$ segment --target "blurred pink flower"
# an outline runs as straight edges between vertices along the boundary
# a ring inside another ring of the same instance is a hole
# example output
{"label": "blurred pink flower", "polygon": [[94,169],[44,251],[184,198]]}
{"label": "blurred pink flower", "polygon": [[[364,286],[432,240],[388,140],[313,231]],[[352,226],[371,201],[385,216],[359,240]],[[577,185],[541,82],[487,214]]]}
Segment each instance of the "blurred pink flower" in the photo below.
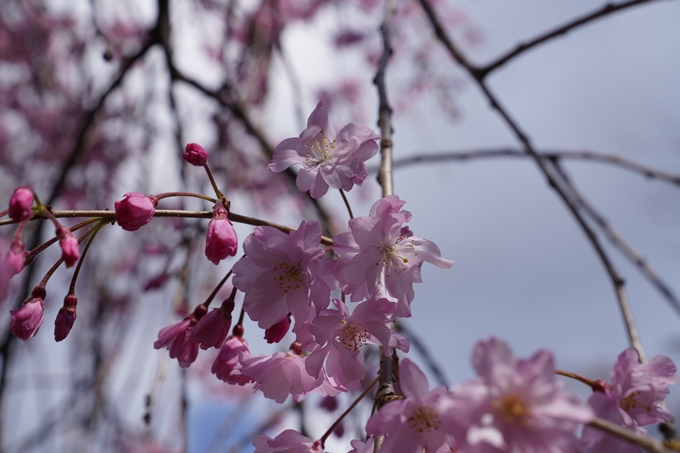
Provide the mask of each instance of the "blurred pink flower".
{"label": "blurred pink flower", "polygon": [[359,301],[365,298],[374,299],[386,298],[399,304],[395,317],[411,317],[410,304],[414,297],[413,284],[422,282],[420,271],[422,264],[426,261],[440,268],[450,268],[454,262],[442,258],[439,248],[431,241],[414,236],[408,227],[401,225],[411,220],[411,213],[400,208],[406,203],[394,194],[379,200],[372,206],[369,216],[357,217],[349,221],[349,232],[335,236],[333,250],[340,257],[336,262],[336,277],[343,286],[343,291],[352,296],[351,301]]}
{"label": "blurred pink flower", "polygon": [[21,272],[24,266],[25,255],[24,248],[24,243],[19,239],[14,239],[10,244],[9,250],[7,252],[4,259],[9,277],[11,277]]}
{"label": "blurred pink flower", "polygon": [[297,176],[297,186],[302,191],[309,191],[312,198],[319,198],[326,194],[329,187],[350,191],[355,184],[361,186],[368,173],[365,162],[376,154],[378,147],[376,141],[380,137],[367,127],[356,123],[347,124],[337,135],[328,122],[327,104],[320,102],[310,116],[305,130],[301,133],[299,138],[290,138],[283,141],[277,146],[268,168],[275,172],[280,172],[296,164],[303,165]]}
{"label": "blurred pink flower", "polygon": [[254,453],[322,453],[325,451],[321,447],[319,441],[315,441],[293,430],[289,429],[281,433],[273,439],[264,434],[257,435],[253,440],[253,445],[256,448]]}
{"label": "blurred pink flower", "polygon": [[528,359],[516,360],[507,344],[495,338],[478,342],[473,350],[472,361],[479,377],[454,389],[455,410],[448,411],[446,423],[459,431],[454,435],[461,452],[499,449],[503,451],[548,451],[556,453],[574,451],[577,442],[574,433],[579,425],[589,422],[594,416],[592,409],[577,398],[562,391],[562,382],[555,380],[553,356],[550,351],[540,350]]}
{"label": "blurred pink flower", "polygon": [[155,197],[151,197],[138,193],[133,192],[125,194],[123,199],[114,203],[114,207],[116,214],[116,221],[125,231],[135,231],[150,222],[153,217],[158,202]]}

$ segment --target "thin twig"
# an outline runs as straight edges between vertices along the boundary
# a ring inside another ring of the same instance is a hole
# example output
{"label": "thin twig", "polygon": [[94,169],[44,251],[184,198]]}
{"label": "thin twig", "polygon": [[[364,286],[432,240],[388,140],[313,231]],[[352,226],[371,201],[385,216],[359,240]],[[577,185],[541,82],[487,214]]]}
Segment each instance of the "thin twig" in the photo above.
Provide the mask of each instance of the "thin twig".
{"label": "thin twig", "polygon": [[348,200],[343,190],[341,189],[339,189],[339,191],[346,207],[347,208],[350,219],[352,219],[354,218],[352,210]]}
{"label": "thin twig", "polygon": [[476,77],[481,79],[510,60],[538,45],[548,41],[556,37],[564,35],[571,30],[618,11],[626,9],[630,7],[650,2],[655,0],[632,0],[617,4],[608,3],[599,9],[593,12],[577,18],[561,26],[549,31],[545,32],[533,39],[525,43],[519,44],[515,49],[510,51],[488,64],[480,68],[476,68]]}
{"label": "thin twig", "polygon": [[606,270],[609,276],[621,310],[631,346],[637,349],[641,358],[645,355],[639,340],[634,322],[624,288],[624,281],[614,266],[595,233],[585,220],[579,209],[578,201],[574,199],[574,195],[569,182],[564,180],[553,162],[538,153],[534,148],[529,138],[514,120],[485,83],[483,77],[478,74],[478,69],[466,63],[465,59],[459,59],[460,52],[443,28],[439,19],[428,0],[419,0],[432,26],[437,37],[449,52],[452,57],[465,67],[476,82],[493,109],[498,113],[517,138],[522,144],[526,153],[532,157],[549,184],[563,201],[588,239]]}
{"label": "thin twig", "polygon": [[[680,175],[665,172],[613,154],[589,151],[559,150],[537,150],[537,153],[550,160],[583,160],[609,164],[629,170],[651,179],[655,179],[675,185],[680,186]],[[420,152],[414,155],[393,160],[393,168],[397,169],[419,164],[427,164],[443,162],[466,161],[479,159],[503,157],[518,158],[530,158],[528,154],[521,150],[503,147],[499,148],[455,151],[431,152]],[[369,168],[369,173],[377,171],[377,167]]]}
{"label": "thin twig", "polygon": [[634,432],[608,421],[600,418],[594,418],[588,425],[637,445],[651,453],[673,453],[675,450],[668,449],[661,441],[640,435]]}

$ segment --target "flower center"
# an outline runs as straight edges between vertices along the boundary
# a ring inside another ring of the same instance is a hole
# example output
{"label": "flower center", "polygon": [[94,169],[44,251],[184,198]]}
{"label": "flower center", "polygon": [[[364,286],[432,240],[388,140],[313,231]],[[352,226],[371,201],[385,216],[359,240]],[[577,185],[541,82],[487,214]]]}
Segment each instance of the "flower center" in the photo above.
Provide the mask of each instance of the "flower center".
{"label": "flower center", "polygon": [[409,267],[409,259],[406,254],[416,249],[413,243],[409,241],[407,236],[400,236],[388,245],[384,246],[380,248],[381,253],[381,260],[376,263],[376,265],[383,264],[388,271],[391,267],[392,268],[399,273]]}
{"label": "flower center", "polygon": [[288,263],[280,263],[273,268],[274,271],[280,271],[280,274],[273,279],[278,282],[280,290],[286,293],[290,290],[295,290],[301,288],[302,274],[300,270],[300,262],[295,265]]}
{"label": "flower center", "polygon": [[638,390],[621,399],[620,403],[620,407],[626,411],[637,408],[642,408],[649,412],[651,411],[651,407],[642,404],[636,400],[636,397],[640,396],[642,392]]}
{"label": "flower center", "polygon": [[[366,330],[362,330],[351,324],[347,324],[342,330],[340,337],[340,342],[347,350],[352,351],[358,351],[360,347],[368,342],[370,335]],[[344,319],[342,323],[345,323]]]}
{"label": "flower center", "polygon": [[409,427],[420,433],[429,432],[433,430],[438,430],[440,424],[440,420],[436,412],[430,406],[419,406],[414,412],[412,416],[407,419]]}
{"label": "flower center", "polygon": [[325,135],[324,130],[321,130],[313,139],[307,142],[307,146],[310,151],[307,152],[307,160],[311,162],[315,166],[316,166],[333,157],[336,141],[337,140],[329,140]]}
{"label": "flower center", "polygon": [[514,423],[527,424],[531,413],[530,409],[525,404],[521,397],[514,395],[505,395],[501,402],[495,404],[500,414],[507,423]]}

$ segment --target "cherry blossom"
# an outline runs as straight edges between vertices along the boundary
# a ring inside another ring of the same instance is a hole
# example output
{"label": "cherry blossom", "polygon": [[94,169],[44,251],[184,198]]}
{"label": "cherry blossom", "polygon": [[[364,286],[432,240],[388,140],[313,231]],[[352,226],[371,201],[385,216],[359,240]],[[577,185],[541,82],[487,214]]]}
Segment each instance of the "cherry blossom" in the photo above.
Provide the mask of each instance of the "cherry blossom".
{"label": "cherry blossom", "polygon": [[213,211],[213,216],[207,229],[205,253],[208,259],[215,264],[228,257],[236,255],[238,248],[238,239],[235,231],[231,223],[228,219],[228,212],[223,206],[219,205]]}
{"label": "cherry blossom", "polygon": [[194,143],[190,143],[186,145],[185,152],[181,157],[188,163],[195,166],[203,166],[207,162],[208,158],[208,154],[205,149],[198,144]]}
{"label": "cherry blossom", "polygon": [[13,193],[10,199],[9,208],[9,217],[16,222],[24,221],[30,217],[32,213],[32,207],[34,199],[34,195],[31,189],[27,187],[18,187]]}
{"label": "cherry blossom", "polygon": [[21,308],[14,310],[10,310],[12,318],[10,325],[10,330],[14,335],[24,341],[36,335],[42,324],[44,319],[44,300],[46,293],[44,286],[36,286],[32,291],[30,298],[24,302]]}
{"label": "cherry blossom", "polygon": [[273,439],[264,434],[257,435],[253,440],[253,446],[255,446],[255,453],[324,453],[319,441],[314,441],[293,430],[289,429],[281,433]]}
{"label": "cherry blossom", "polygon": [[200,345],[201,349],[206,349],[213,347],[218,348],[222,346],[229,332],[231,326],[232,318],[231,314],[234,307],[234,301],[230,299],[226,299],[220,307],[209,312],[199,320],[191,331],[191,335]]}
{"label": "cherry blossom", "polygon": [[330,300],[330,294],[333,284],[333,261],[324,259],[324,251],[320,249],[321,231],[319,224],[314,221],[306,222],[302,221],[298,229],[287,234],[268,226],[256,227],[253,233],[246,238],[243,245],[246,256],[238,261],[233,268],[234,276],[232,284],[245,293],[244,306],[246,313],[264,329],[270,328],[292,313],[296,321],[295,332],[309,317],[313,303],[317,310],[326,308]]}
{"label": "cherry blossom", "polygon": [[472,361],[479,377],[454,389],[453,393],[457,410],[447,413],[447,423],[467,431],[464,435],[458,432],[455,437],[461,452],[493,451],[522,452],[550,451],[555,453],[573,451],[577,441],[573,433],[580,424],[589,422],[593,417],[593,411],[584,403],[573,396],[562,391],[562,382],[555,380],[553,357],[549,351],[541,350],[528,359],[516,360],[506,343],[495,338],[477,343],[473,351]]}
{"label": "cherry blossom", "polygon": [[305,367],[305,358],[292,350],[286,353],[282,352],[276,352],[272,355],[266,354],[241,358],[241,371],[244,375],[252,377],[255,381],[255,389],[261,390],[266,398],[272,399],[281,404],[286,400],[289,394],[298,395],[303,395],[308,393],[320,386],[324,380],[322,375],[316,377],[309,375]]}
{"label": "cherry blossom", "polygon": [[336,277],[340,282],[345,293],[352,295],[351,300],[358,301],[364,298],[375,299],[386,298],[399,303],[395,316],[400,317],[411,317],[410,304],[414,298],[413,283],[422,281],[420,271],[423,262],[427,261],[440,268],[450,268],[454,262],[441,258],[441,251],[433,242],[415,236],[403,223],[410,221],[412,215],[407,211],[399,209],[406,203],[394,194],[379,200],[372,206],[369,216],[358,217],[349,221],[349,231],[335,237],[333,251],[340,256],[336,263]]}
{"label": "cherry blossom", "polygon": [[170,358],[177,358],[181,368],[187,368],[196,360],[199,346],[197,341],[191,337],[190,333],[194,323],[188,316],[181,321],[165,327],[159,331],[158,338],[154,343],[154,348],[159,349],[163,347],[168,347]]}
{"label": "cherry blossom", "polygon": [[24,244],[20,239],[14,239],[10,244],[9,250],[7,252],[4,259],[5,260],[6,268],[10,277],[17,274],[21,272],[23,268],[25,259]]}
{"label": "cherry blossom", "polygon": [[62,257],[67,267],[73,266],[78,260],[80,256],[78,245],[78,241],[69,229],[63,226],[58,226],[56,233],[59,240],[62,251]]}
{"label": "cherry blossom", "polygon": [[327,374],[333,377],[341,384],[351,389],[357,389],[366,375],[366,369],[364,365],[363,344],[379,344],[386,348],[386,354],[390,355],[395,347],[407,353],[409,348],[409,340],[402,335],[389,329],[385,324],[391,312],[395,309],[395,305],[385,299],[363,302],[356,307],[351,315],[348,308],[342,301],[334,299],[337,310],[326,309],[321,311],[311,324],[310,331],[322,348],[311,353],[306,362],[306,368],[310,375],[318,375],[325,360]]}
{"label": "cherry blossom", "polygon": [[123,199],[114,203],[114,207],[116,214],[116,221],[125,231],[135,231],[150,222],[153,217],[158,201],[155,197],[151,197],[138,193],[133,192],[124,194]]}
{"label": "cherry blossom", "polygon": [[375,436],[386,435],[384,442],[379,451],[383,453],[433,453],[444,445],[450,445],[452,441],[452,434],[444,421],[447,411],[451,410],[453,402],[444,386],[439,386],[430,391],[426,375],[414,364],[409,359],[405,359],[401,362],[399,370],[400,386],[405,398],[387,403],[369,419],[366,429],[367,434]]}
{"label": "cherry blossom", "polygon": [[326,194],[329,187],[350,191],[355,184],[361,186],[368,173],[365,162],[376,154],[378,147],[376,141],[380,137],[367,127],[356,123],[351,123],[342,128],[337,135],[328,122],[328,113],[326,104],[322,100],[308,118],[307,127],[298,138],[288,138],[277,146],[268,168],[275,172],[280,172],[296,164],[302,165],[297,177],[297,187],[302,191],[309,191],[312,198],[319,198]]}
{"label": "cherry blossom", "polygon": [[235,385],[244,385],[254,381],[251,377],[243,375],[241,372],[240,358],[250,356],[250,351],[247,341],[240,336],[234,335],[228,338],[222,346],[218,355],[212,366],[211,371],[219,379],[227,383]]}

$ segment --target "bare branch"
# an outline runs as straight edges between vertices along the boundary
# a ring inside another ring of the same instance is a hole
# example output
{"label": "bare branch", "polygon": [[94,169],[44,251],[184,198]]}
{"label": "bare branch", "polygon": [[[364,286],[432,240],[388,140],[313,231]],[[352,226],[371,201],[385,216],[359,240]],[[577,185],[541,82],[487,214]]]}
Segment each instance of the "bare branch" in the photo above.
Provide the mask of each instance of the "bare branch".
{"label": "bare branch", "polygon": [[641,358],[646,357],[641,345],[625,292],[623,279],[617,271],[608,255],[600,243],[598,237],[580,212],[579,205],[571,188],[571,184],[562,177],[556,163],[537,153],[529,138],[514,120],[487,86],[478,69],[468,64],[463,60],[458,59],[460,53],[448,35],[444,30],[438,17],[427,0],[419,0],[438,38],[450,53],[451,57],[458,60],[466,69],[477,83],[493,109],[497,112],[522,144],[526,153],[532,157],[549,185],[555,190],[573,216],[591,244],[609,276],[621,310],[631,346],[638,350]]}
{"label": "bare branch", "polygon": [[573,29],[609,15],[615,12],[620,11],[631,7],[650,2],[656,0],[630,0],[618,4],[608,3],[599,9],[593,12],[577,18],[561,26],[543,33],[535,38],[525,43],[520,44],[514,49],[508,52],[494,61],[481,68],[477,68],[476,78],[483,78],[493,71],[519,55],[536,46],[557,37],[564,35]]}
{"label": "bare branch", "polygon": [[[614,154],[602,153],[585,150],[581,151],[567,150],[537,150],[537,153],[548,159],[555,161],[560,160],[582,160],[610,164],[634,172],[651,179],[657,179],[680,187],[680,176],[650,167]],[[393,160],[393,168],[396,169],[418,164],[427,164],[443,162],[467,161],[479,159],[505,157],[516,158],[530,158],[526,152],[510,148],[493,148],[463,151],[425,152]],[[369,172],[377,172],[377,167],[369,168]]]}

